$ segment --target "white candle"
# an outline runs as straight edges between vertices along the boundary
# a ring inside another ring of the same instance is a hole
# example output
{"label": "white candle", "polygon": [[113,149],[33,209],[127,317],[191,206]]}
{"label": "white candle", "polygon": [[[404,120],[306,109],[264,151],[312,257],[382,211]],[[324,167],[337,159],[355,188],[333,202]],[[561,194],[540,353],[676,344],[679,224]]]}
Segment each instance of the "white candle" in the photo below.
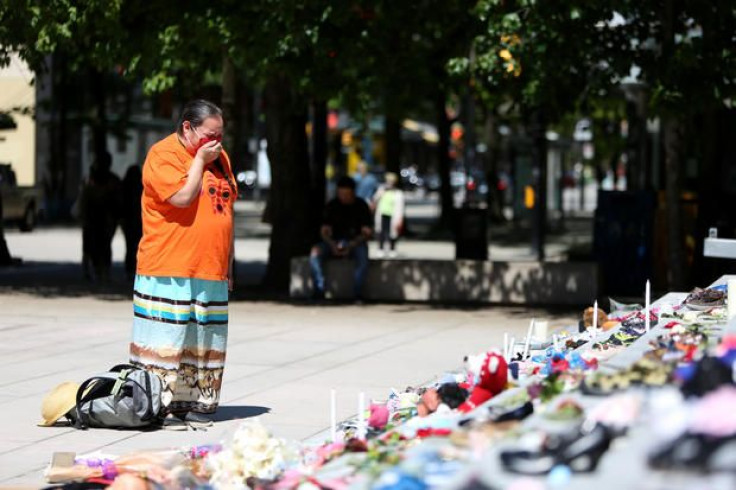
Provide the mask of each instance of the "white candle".
{"label": "white candle", "polygon": [[365,439],[367,430],[366,430],[365,407],[365,393],[360,391],[359,398],[359,404],[358,411],[359,409],[357,437],[360,439]]}
{"label": "white candle", "polygon": [[598,320],[598,307],[597,300],[594,301],[593,314],[593,321],[592,330],[591,337],[592,335],[592,340],[595,340],[597,334]]}
{"label": "white candle", "polygon": [[647,280],[645,290],[645,312],[644,310],[645,318],[645,329],[648,334],[650,327],[650,312],[649,314],[650,306],[650,282],[651,281]]}
{"label": "white candle", "polygon": [[514,353],[516,341],[515,342],[515,337],[511,337],[509,344],[509,351],[508,360],[510,361],[514,359]]}
{"label": "white candle", "polygon": [[533,330],[534,329],[535,319],[532,319],[530,323],[529,327],[524,346],[524,349],[522,355],[522,360],[526,359],[527,356],[529,352],[531,339]]}
{"label": "white candle", "polygon": [[736,279],[729,279],[727,282],[727,314],[728,320],[732,319],[736,314]]}
{"label": "white candle", "polygon": [[533,339],[536,339],[540,341],[545,341],[548,337],[548,321],[541,321],[535,319],[534,326],[534,331],[532,335]]}
{"label": "white candle", "polygon": [[336,390],[331,388],[330,393],[330,419],[331,435],[331,439],[333,443],[337,442],[337,432],[336,409]]}

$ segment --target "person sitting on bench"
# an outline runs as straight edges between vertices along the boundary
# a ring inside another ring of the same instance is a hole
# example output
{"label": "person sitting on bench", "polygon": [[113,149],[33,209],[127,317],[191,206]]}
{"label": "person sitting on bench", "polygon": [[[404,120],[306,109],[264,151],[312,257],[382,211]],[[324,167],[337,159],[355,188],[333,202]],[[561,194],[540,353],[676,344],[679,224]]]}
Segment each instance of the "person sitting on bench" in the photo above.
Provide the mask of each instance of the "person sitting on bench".
{"label": "person sitting on bench", "polygon": [[311,248],[310,263],[314,284],[314,299],[323,299],[325,292],[325,281],[323,269],[324,258],[351,258],[355,260],[354,284],[354,296],[357,301],[362,300],[362,290],[368,266],[368,249],[367,242],[372,234],[372,218],[370,208],[364,200],[356,198],[356,183],[351,177],[343,177],[338,180],[337,187],[337,196],[327,203],[322,222],[321,233],[322,241]]}

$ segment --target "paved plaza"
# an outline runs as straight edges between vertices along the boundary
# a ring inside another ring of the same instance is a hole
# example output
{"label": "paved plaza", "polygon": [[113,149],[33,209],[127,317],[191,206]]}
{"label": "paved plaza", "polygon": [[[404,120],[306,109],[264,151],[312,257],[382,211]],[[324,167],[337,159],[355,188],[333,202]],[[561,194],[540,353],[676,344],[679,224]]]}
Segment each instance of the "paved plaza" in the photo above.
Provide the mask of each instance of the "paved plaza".
{"label": "paved plaza", "polygon": [[[0,323],[5,370],[0,383],[0,402],[4,419],[0,427],[0,486],[40,486],[43,482],[43,471],[55,451],[124,453],[129,451],[225,441],[243,418],[261,415],[263,423],[279,436],[302,441],[327,429],[329,422],[329,389],[337,389],[339,419],[355,415],[359,391],[374,399],[385,399],[392,387],[399,389],[427,382],[446,371],[460,368],[463,356],[501,343],[504,331],[521,338],[533,316],[550,320],[550,328],[572,324],[576,313],[501,307],[459,309],[419,305],[331,305],[289,304],[249,301],[245,292],[231,303],[228,354],[220,409],[215,416],[216,425],[208,431],[154,432],[98,430],[82,431],[63,427],[37,428],[41,401],[46,392],[61,381],[79,381],[126,360],[132,322],[132,302],[122,278],[110,290],[96,290],[82,283],[78,255],[82,243],[79,229],[40,229],[28,235],[9,231],[6,238],[13,255],[25,259],[24,265],[0,271],[0,301],[3,313]],[[255,265],[265,258],[265,243],[259,239],[239,238],[239,256]],[[114,248],[114,260],[121,261],[124,248],[118,235]],[[255,284],[258,279],[245,277],[243,281]]]}

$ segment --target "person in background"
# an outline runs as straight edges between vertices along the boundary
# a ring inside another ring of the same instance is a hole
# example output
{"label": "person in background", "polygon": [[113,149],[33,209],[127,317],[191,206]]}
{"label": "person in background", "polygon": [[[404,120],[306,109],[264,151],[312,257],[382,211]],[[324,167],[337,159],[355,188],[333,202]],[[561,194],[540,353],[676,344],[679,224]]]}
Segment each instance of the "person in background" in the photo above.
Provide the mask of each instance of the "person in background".
{"label": "person in background", "polygon": [[371,203],[379,185],[378,181],[374,175],[368,172],[368,165],[362,160],[358,165],[356,174],[353,176],[356,183],[356,195],[368,203]]}
{"label": "person in background", "polygon": [[141,199],[143,191],[142,176],[141,170],[139,165],[131,165],[127,170],[122,182],[121,215],[121,226],[124,233],[126,245],[125,266],[126,276],[128,280],[134,279],[137,261],[136,257],[140,240],[142,236],[142,216]]}
{"label": "person in background", "polygon": [[402,231],[404,223],[404,196],[402,190],[397,187],[398,177],[395,173],[390,172],[385,175],[386,183],[379,188],[374,197],[375,219],[375,227],[378,237],[380,258],[386,255],[385,245],[388,244],[390,248],[387,255],[392,258],[396,258],[396,243]]}
{"label": "person in background", "polygon": [[331,200],[326,206],[322,223],[321,234],[322,241],[313,247],[310,256],[310,263],[314,284],[314,299],[323,299],[325,294],[325,279],[323,271],[323,263],[326,258],[353,258],[355,262],[354,283],[354,296],[357,301],[362,300],[362,290],[368,266],[368,249],[367,242],[372,234],[371,212],[367,203],[362,199],[357,198],[355,190],[356,186],[355,182],[352,178],[345,176],[339,179],[337,183],[337,197]]}
{"label": "person in background", "polygon": [[112,241],[118,224],[120,209],[120,178],[110,171],[112,164],[112,155],[107,151],[99,151],[90,170],[90,175],[83,185],[80,198],[79,212],[82,223],[83,253],[83,267],[86,278],[92,279],[103,284],[109,282],[112,262]]}
{"label": "person in background", "polygon": [[224,123],[221,108],[206,100],[194,100],[185,105],[179,118],[175,132],[152,146],[143,165],[143,192],[142,203],[143,235],[139,245],[134,290],[134,317],[130,356],[130,363],[157,374],[163,381],[162,412],[166,415],[163,428],[186,429],[188,425],[210,426],[213,422],[205,415],[216,412],[219,404],[228,336],[228,293],[232,289],[233,243],[233,207],[237,191],[229,159],[221,144]]}

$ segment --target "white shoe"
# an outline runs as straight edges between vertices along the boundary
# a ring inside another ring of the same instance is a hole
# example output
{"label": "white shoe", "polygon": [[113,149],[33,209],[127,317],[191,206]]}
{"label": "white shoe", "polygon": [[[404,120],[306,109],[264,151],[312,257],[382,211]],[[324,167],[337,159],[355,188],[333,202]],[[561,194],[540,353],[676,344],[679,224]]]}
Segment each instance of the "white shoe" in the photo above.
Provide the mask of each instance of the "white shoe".
{"label": "white shoe", "polygon": [[397,252],[395,251],[390,251],[389,254],[389,258],[393,259],[397,258]]}
{"label": "white shoe", "polygon": [[386,255],[384,251],[383,250],[379,250],[377,254],[377,257],[380,259],[385,258]]}

